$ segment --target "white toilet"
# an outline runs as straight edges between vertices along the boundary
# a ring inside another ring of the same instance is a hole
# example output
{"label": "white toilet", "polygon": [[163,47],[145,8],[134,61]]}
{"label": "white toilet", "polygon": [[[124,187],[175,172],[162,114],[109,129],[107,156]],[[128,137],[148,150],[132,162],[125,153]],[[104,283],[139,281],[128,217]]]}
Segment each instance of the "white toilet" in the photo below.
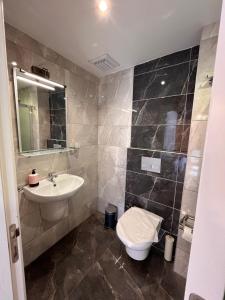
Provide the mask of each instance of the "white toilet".
{"label": "white toilet", "polygon": [[151,246],[153,242],[158,242],[158,235],[161,224],[163,218],[155,214],[140,208],[136,207],[131,207],[119,218],[116,229],[117,234],[119,238],[123,243],[126,247],[126,251],[129,256],[134,259],[139,261],[144,260],[148,256]]}

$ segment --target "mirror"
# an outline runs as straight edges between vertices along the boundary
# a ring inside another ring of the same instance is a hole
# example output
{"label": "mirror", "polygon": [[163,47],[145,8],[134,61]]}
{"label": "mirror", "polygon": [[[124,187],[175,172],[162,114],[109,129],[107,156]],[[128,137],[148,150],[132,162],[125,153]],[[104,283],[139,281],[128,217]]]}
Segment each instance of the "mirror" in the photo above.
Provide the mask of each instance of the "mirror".
{"label": "mirror", "polygon": [[17,122],[19,146],[20,152],[30,152],[51,149],[66,148],[66,107],[65,86],[34,74],[14,67],[14,79],[15,97],[17,116]]}

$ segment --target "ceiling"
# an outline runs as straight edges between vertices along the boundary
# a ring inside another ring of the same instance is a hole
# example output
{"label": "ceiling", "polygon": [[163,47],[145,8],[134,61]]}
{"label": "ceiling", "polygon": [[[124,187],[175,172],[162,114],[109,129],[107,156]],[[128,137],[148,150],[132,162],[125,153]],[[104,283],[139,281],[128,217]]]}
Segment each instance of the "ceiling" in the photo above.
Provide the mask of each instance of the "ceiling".
{"label": "ceiling", "polygon": [[106,17],[100,16],[96,7],[96,0],[8,0],[4,0],[5,18],[8,23],[24,32],[90,72],[100,77],[104,74],[88,61],[106,53],[110,54],[120,65],[117,70],[124,69],[161,56],[196,45],[199,41],[202,27],[219,20],[222,0],[124,0],[110,0],[110,14]]}

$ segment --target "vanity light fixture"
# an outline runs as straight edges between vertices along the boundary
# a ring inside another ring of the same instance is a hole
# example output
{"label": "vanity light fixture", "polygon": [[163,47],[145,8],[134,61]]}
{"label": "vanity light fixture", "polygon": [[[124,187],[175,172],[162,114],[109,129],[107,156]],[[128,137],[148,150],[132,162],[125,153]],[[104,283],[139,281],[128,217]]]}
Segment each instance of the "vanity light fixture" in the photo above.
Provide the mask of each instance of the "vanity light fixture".
{"label": "vanity light fixture", "polygon": [[58,87],[64,89],[65,87],[65,86],[55,82],[42,77],[32,73],[27,72],[21,69],[20,71],[24,73],[24,75],[25,75],[32,78],[37,79],[37,80],[48,84],[49,85],[53,85],[51,86]]}
{"label": "vanity light fixture", "polygon": [[12,61],[11,64],[14,68],[15,67],[17,66],[17,62],[16,61]]}
{"label": "vanity light fixture", "polygon": [[46,89],[53,91],[55,91],[55,88],[41,83],[27,78],[21,76],[17,76],[17,79],[21,81],[29,83],[33,85],[39,86]]}
{"label": "vanity light fixture", "polygon": [[100,2],[99,0],[98,8],[99,6],[99,11],[104,14],[105,13],[106,13],[108,9],[108,5],[106,1],[102,0]]}

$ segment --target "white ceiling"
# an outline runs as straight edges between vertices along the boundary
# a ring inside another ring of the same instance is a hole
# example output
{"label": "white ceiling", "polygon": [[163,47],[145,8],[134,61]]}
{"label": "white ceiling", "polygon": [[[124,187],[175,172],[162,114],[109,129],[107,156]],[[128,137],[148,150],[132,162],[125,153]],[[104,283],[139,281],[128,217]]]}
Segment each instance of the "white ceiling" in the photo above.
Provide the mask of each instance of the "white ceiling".
{"label": "white ceiling", "polygon": [[119,69],[124,69],[146,61],[196,45],[199,41],[201,29],[203,26],[219,20],[222,0],[110,0],[110,15],[106,18],[102,18],[98,13],[96,7],[96,0],[4,0],[5,12],[5,18],[8,23],[26,33],[92,73],[98,76],[104,75],[87,61],[103,54],[108,53],[116,60],[120,63]]}

